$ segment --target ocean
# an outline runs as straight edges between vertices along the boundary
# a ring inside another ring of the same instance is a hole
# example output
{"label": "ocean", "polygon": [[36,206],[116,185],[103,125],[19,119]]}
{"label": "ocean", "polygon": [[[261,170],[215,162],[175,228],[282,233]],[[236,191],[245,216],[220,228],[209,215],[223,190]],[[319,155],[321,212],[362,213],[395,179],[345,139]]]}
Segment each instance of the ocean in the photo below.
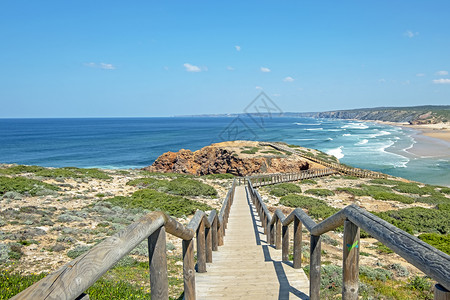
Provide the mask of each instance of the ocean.
{"label": "ocean", "polygon": [[118,169],[139,168],[151,165],[158,156],[168,151],[177,151],[183,148],[194,151],[215,142],[239,139],[243,140],[280,141],[320,150],[336,156],[341,162],[357,167],[364,168],[431,184],[450,186],[450,154],[442,156],[417,156],[410,151],[416,142],[416,131],[376,123],[334,119],[321,119],[285,117],[231,116],[229,117],[177,117],[155,118],[114,118],[60,119],[0,119],[0,163],[12,163],[53,167],[73,166]]}

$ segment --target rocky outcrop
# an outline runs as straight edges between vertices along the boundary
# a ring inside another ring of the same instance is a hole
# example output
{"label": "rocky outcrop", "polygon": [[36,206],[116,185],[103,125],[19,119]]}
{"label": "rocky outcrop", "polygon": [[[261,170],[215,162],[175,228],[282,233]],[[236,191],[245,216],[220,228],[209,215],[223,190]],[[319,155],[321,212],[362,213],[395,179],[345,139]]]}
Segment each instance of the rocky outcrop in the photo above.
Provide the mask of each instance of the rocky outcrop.
{"label": "rocky outcrop", "polygon": [[257,173],[296,172],[307,169],[311,166],[307,161],[296,156],[250,155],[239,155],[239,151],[234,148],[222,146],[223,143],[208,146],[194,152],[183,149],[177,152],[168,152],[158,157],[152,165],[143,169],[153,172],[167,172],[182,173],[198,175],[229,173],[239,176],[244,176]]}

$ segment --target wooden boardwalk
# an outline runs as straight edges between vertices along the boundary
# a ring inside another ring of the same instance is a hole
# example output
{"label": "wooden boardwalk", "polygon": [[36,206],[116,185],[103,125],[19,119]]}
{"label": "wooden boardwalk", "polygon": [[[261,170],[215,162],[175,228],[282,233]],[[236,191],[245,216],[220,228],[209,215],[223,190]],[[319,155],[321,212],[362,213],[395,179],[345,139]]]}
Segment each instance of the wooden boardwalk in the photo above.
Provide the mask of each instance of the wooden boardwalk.
{"label": "wooden boardwalk", "polygon": [[213,263],[207,264],[207,273],[196,273],[196,291],[197,299],[308,299],[309,282],[307,277],[302,269],[293,269],[291,263],[281,261],[281,250],[275,250],[273,246],[267,244],[265,236],[255,209],[249,200],[244,186],[238,186],[236,190],[233,204],[231,208],[229,221],[223,246],[219,247],[218,251],[213,252]]}

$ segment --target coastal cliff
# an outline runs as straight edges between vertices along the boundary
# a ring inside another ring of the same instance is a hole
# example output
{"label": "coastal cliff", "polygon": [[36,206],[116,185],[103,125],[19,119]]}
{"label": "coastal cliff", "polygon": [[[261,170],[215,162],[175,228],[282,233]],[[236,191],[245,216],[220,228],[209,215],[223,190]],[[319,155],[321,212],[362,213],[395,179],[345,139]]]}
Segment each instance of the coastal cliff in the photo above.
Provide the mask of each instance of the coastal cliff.
{"label": "coastal cliff", "polygon": [[144,168],[146,171],[168,173],[168,172],[189,174],[196,175],[219,174],[228,173],[239,176],[243,176],[258,173],[295,172],[308,169],[312,167],[323,167],[308,160],[275,150],[268,146],[262,146],[259,142],[247,141],[235,141],[231,142],[224,142],[210,145],[196,151],[182,149],[177,152],[168,152],[161,155],[151,166]]}
{"label": "coastal cliff", "polygon": [[349,119],[366,120],[373,120],[393,122],[407,122],[413,125],[428,124],[446,123],[450,121],[450,106],[433,106],[402,107],[387,107],[371,108],[348,110],[329,111],[310,114],[311,117],[326,118]]}

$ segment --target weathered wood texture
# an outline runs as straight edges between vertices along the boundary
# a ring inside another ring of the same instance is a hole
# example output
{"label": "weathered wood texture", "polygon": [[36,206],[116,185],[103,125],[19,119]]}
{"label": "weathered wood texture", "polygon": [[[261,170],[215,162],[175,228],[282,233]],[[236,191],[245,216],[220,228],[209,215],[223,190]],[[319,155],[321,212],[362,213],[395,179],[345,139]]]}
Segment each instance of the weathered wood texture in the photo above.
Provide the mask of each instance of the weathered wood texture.
{"label": "weathered wood texture", "polygon": [[143,217],[137,222],[129,226],[124,230],[110,237],[89,251],[70,262],[55,272],[49,275],[27,289],[12,298],[13,299],[74,299],[80,295],[113,266],[125,255],[164,224],[164,220],[163,213],[157,212],[153,212]]}
{"label": "weathered wood texture", "polygon": [[[246,197],[244,187],[237,187],[230,214],[228,232],[224,239],[224,244],[217,252],[213,252],[213,264],[207,264],[208,273],[196,273],[196,279],[197,299],[298,299],[300,294],[306,297],[308,290],[308,280],[302,269],[295,269],[282,261],[281,250],[276,250],[265,242],[265,237],[262,232],[261,223],[257,215],[256,208],[249,206]],[[251,211],[253,211],[256,219],[252,219]],[[261,240],[258,246],[256,237]],[[256,225],[257,233],[254,226]]]}
{"label": "weathered wood texture", "polygon": [[148,239],[149,255],[149,260],[150,282],[152,299],[160,300],[164,300],[168,299],[168,276],[167,269],[166,246],[166,237],[165,228],[166,227],[162,226],[152,233]]}
{"label": "weathered wood texture", "polygon": [[309,291],[311,300],[320,300],[320,282],[321,260],[321,237],[312,235],[310,237],[310,287]]}
{"label": "weathered wood texture", "polygon": [[343,249],[343,277],[342,300],[358,300],[359,276],[359,253],[360,231],[359,227],[349,221],[345,221],[344,226]]}
{"label": "weathered wood texture", "polygon": [[189,299],[191,300],[196,299],[195,284],[195,268],[194,251],[193,240],[182,240],[183,254],[183,266],[184,288],[184,295],[185,299]]}
{"label": "weathered wood texture", "polygon": [[[195,289],[194,285],[189,284],[190,276],[189,270],[193,270],[188,258],[192,256],[193,265],[193,248],[192,239],[201,222],[204,228],[211,228],[211,221],[217,229],[221,226],[218,215],[214,210],[208,219],[203,211],[198,211],[187,227],[162,212],[153,212],[148,214],[122,231],[115,234],[93,248],[33,285],[12,298],[13,299],[76,299],[121,259],[145,239],[149,237],[150,263],[150,271],[157,273],[151,275],[151,282],[165,276],[162,272],[164,268],[165,252],[161,250],[166,243],[159,241],[165,239],[165,231],[174,235],[184,240],[183,244],[186,248],[188,255],[184,255],[185,271],[185,278],[187,282],[187,286]],[[155,286],[151,283],[153,298],[166,298],[162,278]],[[225,204],[222,210],[228,215],[231,203],[225,199]],[[215,230],[213,230],[208,238],[208,247],[213,248],[213,237]],[[228,198],[233,195],[237,180],[235,179],[228,193]],[[216,242],[220,243],[223,227],[216,232]],[[207,243],[203,233],[203,244]],[[185,294],[186,299],[194,299],[187,296],[189,292]],[[206,252],[205,246],[203,252]]]}
{"label": "weathered wood texture", "polygon": [[435,286],[434,293],[434,300],[450,300],[450,291],[446,289],[441,285],[440,284],[436,284]]}

